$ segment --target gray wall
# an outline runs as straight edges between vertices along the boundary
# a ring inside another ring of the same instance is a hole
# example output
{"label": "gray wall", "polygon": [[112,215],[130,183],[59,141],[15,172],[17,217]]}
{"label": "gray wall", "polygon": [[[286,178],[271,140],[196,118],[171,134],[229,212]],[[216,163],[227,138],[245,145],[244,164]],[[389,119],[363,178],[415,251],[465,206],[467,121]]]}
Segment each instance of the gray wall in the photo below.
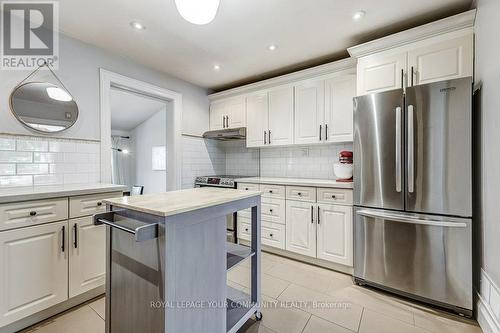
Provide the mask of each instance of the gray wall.
{"label": "gray wall", "polygon": [[[207,91],[201,88],[169,75],[148,68],[133,62],[128,59],[74,39],[61,34],[60,39],[60,65],[57,74],[75,98],[80,108],[80,117],[76,124],[69,130],[56,136],[86,139],[100,139],[99,116],[99,67],[108,70],[178,92],[183,95],[183,134],[190,134],[201,135],[208,127],[209,121]],[[19,124],[11,114],[8,102],[11,90],[31,72],[28,71],[1,70],[0,83],[0,132],[15,134],[33,134]],[[47,72],[42,75],[47,77]]]}
{"label": "gray wall", "polygon": [[[152,146],[166,146],[166,137],[167,125],[166,108],[155,114],[131,131],[131,135],[134,139],[134,147],[133,151],[135,163],[134,173],[135,171],[134,185],[144,185],[144,194],[166,192],[166,171],[152,170]],[[168,164],[168,155],[167,162]]]}
{"label": "gray wall", "polygon": [[498,100],[500,95],[500,40],[498,35],[500,30],[500,0],[477,0],[476,5],[478,10],[476,20],[476,65],[475,69],[476,83],[482,85],[478,113],[479,142],[477,156],[480,162],[476,175],[479,182],[476,193],[480,199],[476,212],[476,221],[480,223],[480,233],[479,238],[481,242],[478,257],[483,260],[479,262],[496,284],[500,287],[500,209],[498,192],[500,187],[500,109]]}

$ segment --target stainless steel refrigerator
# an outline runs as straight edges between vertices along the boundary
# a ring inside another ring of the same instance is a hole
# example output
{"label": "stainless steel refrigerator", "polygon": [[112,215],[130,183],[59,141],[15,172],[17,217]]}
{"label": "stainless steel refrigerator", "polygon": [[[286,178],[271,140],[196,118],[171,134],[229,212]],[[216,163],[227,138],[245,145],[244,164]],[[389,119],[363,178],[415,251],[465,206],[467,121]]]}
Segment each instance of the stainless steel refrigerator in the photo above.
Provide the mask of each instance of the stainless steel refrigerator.
{"label": "stainless steel refrigerator", "polygon": [[472,78],[463,78],[407,88],[362,96],[354,98],[354,224],[355,240],[354,275],[356,283],[372,285],[419,300],[441,306],[466,316],[472,315],[472,86]]}

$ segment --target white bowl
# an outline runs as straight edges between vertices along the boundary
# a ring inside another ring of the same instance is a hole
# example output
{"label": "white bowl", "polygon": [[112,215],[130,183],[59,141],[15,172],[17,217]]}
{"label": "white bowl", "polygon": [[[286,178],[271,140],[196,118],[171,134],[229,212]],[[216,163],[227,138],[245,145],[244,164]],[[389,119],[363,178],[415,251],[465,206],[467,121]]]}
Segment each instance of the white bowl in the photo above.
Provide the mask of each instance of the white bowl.
{"label": "white bowl", "polygon": [[334,166],[334,172],[336,177],[340,179],[348,179],[352,178],[353,174],[353,165],[351,164],[335,163]]}

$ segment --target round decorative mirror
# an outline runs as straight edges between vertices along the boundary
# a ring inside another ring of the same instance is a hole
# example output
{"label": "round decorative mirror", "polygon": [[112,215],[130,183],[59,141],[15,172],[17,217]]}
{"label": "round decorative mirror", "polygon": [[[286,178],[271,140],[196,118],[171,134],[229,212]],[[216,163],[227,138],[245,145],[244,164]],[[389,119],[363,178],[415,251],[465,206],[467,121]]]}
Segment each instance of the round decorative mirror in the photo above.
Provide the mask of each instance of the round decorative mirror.
{"label": "round decorative mirror", "polygon": [[78,107],[72,96],[64,89],[51,83],[41,82],[28,82],[16,87],[10,96],[10,103],[11,111],[20,122],[27,127],[39,132],[48,133],[60,132],[69,128],[76,122],[79,114]]}

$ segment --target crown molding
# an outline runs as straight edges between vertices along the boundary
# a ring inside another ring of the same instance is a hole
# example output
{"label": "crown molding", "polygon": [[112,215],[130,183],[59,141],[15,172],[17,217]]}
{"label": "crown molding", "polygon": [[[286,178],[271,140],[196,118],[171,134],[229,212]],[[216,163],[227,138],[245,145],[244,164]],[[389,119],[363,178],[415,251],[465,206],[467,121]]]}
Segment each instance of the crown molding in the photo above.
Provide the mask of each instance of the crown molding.
{"label": "crown molding", "polygon": [[314,67],[284,75],[257,82],[245,85],[231,89],[212,94],[208,96],[209,100],[213,101],[225,98],[233,97],[239,95],[253,92],[274,87],[279,85],[292,83],[298,81],[330,74],[346,70],[352,70],[355,74],[357,59],[353,58],[348,58]]}
{"label": "crown molding", "polygon": [[476,15],[476,8],[468,11],[417,27],[364,43],[347,49],[351,57],[358,58],[366,56],[375,53],[384,51],[432,37],[446,33],[473,27]]}

